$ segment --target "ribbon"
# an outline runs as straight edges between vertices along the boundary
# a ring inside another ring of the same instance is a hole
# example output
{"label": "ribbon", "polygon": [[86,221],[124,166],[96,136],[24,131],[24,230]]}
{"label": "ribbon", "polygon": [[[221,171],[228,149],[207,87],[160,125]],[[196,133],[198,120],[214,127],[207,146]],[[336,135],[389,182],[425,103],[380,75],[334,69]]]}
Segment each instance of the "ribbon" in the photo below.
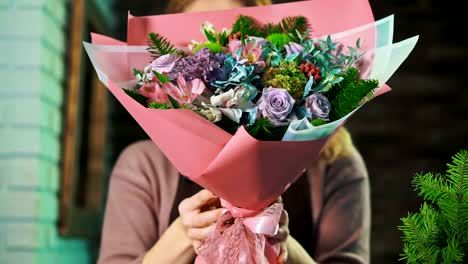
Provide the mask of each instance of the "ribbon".
{"label": "ribbon", "polygon": [[279,227],[279,221],[283,208],[282,203],[275,203],[261,211],[256,211],[236,207],[221,198],[221,205],[228,211],[220,216],[216,223],[215,228],[209,237],[197,251],[198,256],[194,264],[277,264],[280,249],[277,243],[273,245],[268,241],[268,237],[276,235]]}

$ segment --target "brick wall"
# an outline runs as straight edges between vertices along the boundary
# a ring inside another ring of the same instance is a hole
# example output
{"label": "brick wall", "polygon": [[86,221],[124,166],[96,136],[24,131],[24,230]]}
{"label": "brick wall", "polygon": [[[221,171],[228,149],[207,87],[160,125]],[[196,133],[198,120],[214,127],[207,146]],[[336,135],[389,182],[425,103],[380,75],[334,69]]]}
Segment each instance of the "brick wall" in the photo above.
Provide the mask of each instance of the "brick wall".
{"label": "brick wall", "polygon": [[25,263],[87,263],[89,259],[86,242],[78,240],[67,240],[60,237],[57,230],[60,144],[61,121],[62,117],[61,108],[63,98],[65,69],[65,29],[67,17],[66,0],[8,0],[0,2],[0,178],[0,264]]}

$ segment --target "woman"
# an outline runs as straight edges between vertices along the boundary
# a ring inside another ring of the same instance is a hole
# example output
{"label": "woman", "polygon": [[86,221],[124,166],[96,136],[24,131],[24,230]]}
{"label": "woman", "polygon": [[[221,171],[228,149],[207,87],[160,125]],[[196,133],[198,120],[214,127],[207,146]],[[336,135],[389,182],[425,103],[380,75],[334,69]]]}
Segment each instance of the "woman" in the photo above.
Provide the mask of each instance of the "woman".
{"label": "woman", "polygon": [[[217,197],[182,176],[151,141],[144,141],[129,146],[121,155],[115,166],[110,182],[110,189],[106,207],[99,264],[150,263],[192,263],[196,255],[195,251],[207,237],[217,219],[223,212]],[[281,245],[280,262],[295,263],[369,263],[369,230],[370,226],[368,181],[365,166],[359,154],[353,146],[349,135],[343,127],[333,137],[326,146],[318,162],[311,161],[303,176],[286,191],[282,198],[287,213],[283,212],[280,222],[280,231],[272,240]],[[170,0],[168,12],[187,12],[233,8],[252,5],[266,4],[270,1],[200,0]]]}

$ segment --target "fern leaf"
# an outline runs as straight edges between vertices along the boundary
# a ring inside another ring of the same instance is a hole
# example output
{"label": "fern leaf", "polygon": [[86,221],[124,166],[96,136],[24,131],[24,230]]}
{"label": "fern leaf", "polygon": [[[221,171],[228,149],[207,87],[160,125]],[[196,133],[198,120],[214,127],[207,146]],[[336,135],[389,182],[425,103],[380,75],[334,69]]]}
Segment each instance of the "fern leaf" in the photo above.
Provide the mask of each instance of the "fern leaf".
{"label": "fern leaf", "polygon": [[152,58],[156,58],[162,55],[176,53],[174,54],[182,55],[185,53],[184,52],[180,50],[175,48],[173,44],[163,36],[157,33],[148,33],[148,46],[147,51],[152,54]]}
{"label": "fern leaf", "polygon": [[257,21],[253,18],[248,16],[240,15],[237,19],[232,28],[232,33],[236,34],[234,33],[240,32],[243,36],[247,35],[249,36],[264,37],[264,35],[261,29],[258,25]]}
{"label": "fern leaf", "polygon": [[267,36],[272,34],[279,33],[284,33],[283,30],[283,29],[280,24],[266,23],[262,28],[263,33]]}
{"label": "fern leaf", "polygon": [[302,16],[290,16],[282,19],[281,23],[280,23],[283,29],[283,33],[294,33],[297,31],[301,33],[301,34],[305,34],[309,26],[308,22],[306,18]]}

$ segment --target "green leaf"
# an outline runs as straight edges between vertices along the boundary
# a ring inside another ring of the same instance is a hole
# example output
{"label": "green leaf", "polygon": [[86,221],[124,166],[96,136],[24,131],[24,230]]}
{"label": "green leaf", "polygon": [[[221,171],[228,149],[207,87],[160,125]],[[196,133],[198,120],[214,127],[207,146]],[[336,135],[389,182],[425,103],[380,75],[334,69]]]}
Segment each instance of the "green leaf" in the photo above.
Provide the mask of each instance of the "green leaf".
{"label": "green leaf", "polygon": [[351,52],[353,56],[358,57],[359,57],[359,55],[357,51],[357,50],[352,47],[349,46],[348,48]]}
{"label": "green leaf", "polygon": [[327,45],[329,50],[333,50],[335,49],[335,45],[333,43],[330,34],[327,38]]}
{"label": "green leaf", "polygon": [[356,47],[359,49],[361,49],[361,40],[359,37],[356,43]]}
{"label": "green leaf", "polygon": [[180,109],[181,107],[178,101],[173,98],[172,96],[168,95],[169,101],[170,99],[171,104],[174,109]]}
{"label": "green leaf", "polygon": [[153,102],[149,104],[149,108],[156,109],[164,110],[165,109],[170,109],[172,108],[169,104],[165,103],[161,103]]}
{"label": "green leaf", "polygon": [[204,30],[205,36],[206,36],[209,42],[216,43],[217,41],[215,36],[214,36],[209,32],[205,29]]}
{"label": "green leaf", "polygon": [[324,119],[317,118],[315,120],[314,118],[311,122],[311,124],[315,127],[316,127],[326,124],[326,121],[322,120]]}
{"label": "green leaf", "polygon": [[131,90],[127,89],[123,89],[125,93],[135,100],[136,101],[142,105],[146,107],[147,105],[147,98],[144,96],[140,94],[136,91]]}
{"label": "green leaf", "polygon": [[258,140],[271,141],[278,141],[282,139],[288,127],[289,126],[274,126],[268,118],[258,118],[254,124],[245,127],[247,132],[253,137]]}
{"label": "green leaf", "polygon": [[223,31],[221,35],[219,37],[219,44],[224,47],[228,42],[227,32],[225,31]]}
{"label": "green leaf", "polygon": [[326,42],[322,40],[320,40],[319,43],[320,47],[322,51],[326,51],[327,49]]}
{"label": "green leaf", "polygon": [[163,84],[171,81],[166,75],[159,73],[155,71],[152,72],[156,75],[156,76]]}

